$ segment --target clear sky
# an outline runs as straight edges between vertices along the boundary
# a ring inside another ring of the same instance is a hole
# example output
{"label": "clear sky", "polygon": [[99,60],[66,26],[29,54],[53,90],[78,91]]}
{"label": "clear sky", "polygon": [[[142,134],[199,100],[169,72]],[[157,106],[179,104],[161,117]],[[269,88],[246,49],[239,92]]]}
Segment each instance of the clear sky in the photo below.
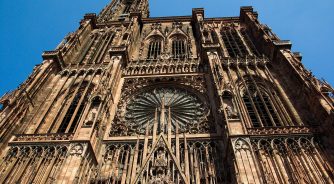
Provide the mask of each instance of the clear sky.
{"label": "clear sky", "polygon": [[[254,6],[254,8],[259,14],[259,18],[262,23],[269,25],[280,38],[286,40],[291,40],[293,44],[292,51],[300,51],[303,56],[303,63],[309,69],[319,78],[323,78],[334,86],[334,64],[332,54],[334,51],[334,17],[332,9],[334,2],[333,0],[321,0],[317,1],[305,0],[150,0],[150,14],[152,17],[161,16],[184,15],[191,15],[191,9],[201,7],[205,8],[205,17],[239,16],[239,6]],[[42,61],[41,55],[44,50],[53,50],[67,33],[74,31],[78,28],[79,22],[85,13],[93,12],[98,13],[110,0],[0,0],[0,97],[6,92],[14,89],[28,77],[34,66]]]}

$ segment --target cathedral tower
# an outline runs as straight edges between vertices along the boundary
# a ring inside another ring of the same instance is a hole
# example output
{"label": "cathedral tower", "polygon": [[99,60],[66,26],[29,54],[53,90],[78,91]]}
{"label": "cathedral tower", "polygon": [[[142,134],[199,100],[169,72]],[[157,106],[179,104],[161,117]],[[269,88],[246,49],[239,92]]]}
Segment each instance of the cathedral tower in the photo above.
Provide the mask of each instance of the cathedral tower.
{"label": "cathedral tower", "polygon": [[193,9],[191,16],[149,17],[148,0],[114,0],[98,14],[85,14],[77,30],[65,37],[55,50],[43,52],[43,62],[35,67],[30,77],[15,90],[0,97],[0,102],[3,106],[0,112],[0,183],[59,183],[134,184],[170,184],[275,183],[334,183],[334,135],[334,107],[333,88],[324,81],[316,79],[301,63],[301,54],[291,52],[291,42],[279,39],[267,26],[260,23],[252,7],[241,7],[239,17],[206,18],[203,9]]}

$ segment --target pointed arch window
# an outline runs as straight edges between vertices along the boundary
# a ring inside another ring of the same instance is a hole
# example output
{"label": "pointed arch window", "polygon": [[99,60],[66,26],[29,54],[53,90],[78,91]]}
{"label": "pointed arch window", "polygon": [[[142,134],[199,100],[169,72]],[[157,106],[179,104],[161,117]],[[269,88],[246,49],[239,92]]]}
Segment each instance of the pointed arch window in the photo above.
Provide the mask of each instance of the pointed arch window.
{"label": "pointed arch window", "polygon": [[94,122],[96,119],[101,102],[101,98],[99,96],[95,96],[97,97],[94,97],[91,103],[91,105],[88,113],[84,121],[84,125],[87,126],[92,126]]}
{"label": "pointed arch window", "polygon": [[[85,101],[86,101],[88,97],[87,96],[87,91],[85,96],[85,91],[88,86],[87,82],[83,82],[80,87],[78,91],[75,95],[59,127],[57,131],[59,133],[70,133],[74,132],[74,131],[83,112],[85,105]],[[70,97],[67,99],[71,99]]]}
{"label": "pointed arch window", "polygon": [[248,47],[252,53],[253,54],[257,56],[260,56],[260,53],[257,51],[256,47],[253,42],[250,36],[251,35],[247,33],[246,30],[242,29],[244,30],[241,30],[240,32],[244,39]]}
{"label": "pointed arch window", "polygon": [[221,35],[226,48],[230,57],[243,57],[247,55],[248,53],[246,47],[243,42],[241,38],[237,32],[237,30],[231,29],[226,29],[221,31]]}
{"label": "pointed arch window", "polygon": [[172,45],[172,52],[173,58],[185,58],[186,54],[186,51],[185,40],[181,38],[175,38],[174,40],[173,38]]}
{"label": "pointed arch window", "polygon": [[215,43],[219,43],[219,40],[215,31],[213,29],[211,32],[212,42]]}
{"label": "pointed arch window", "polygon": [[131,3],[127,3],[126,2],[125,7],[123,11],[123,14],[128,14],[130,11]]}
{"label": "pointed arch window", "polygon": [[150,41],[148,49],[148,55],[147,53],[148,59],[157,59],[159,58],[161,54],[162,44],[162,39],[158,38],[154,38],[154,39]]}
{"label": "pointed arch window", "polygon": [[242,96],[245,105],[253,127],[266,127],[281,126],[281,123],[273,105],[273,101],[272,100],[268,94],[264,89],[258,90],[260,89],[255,86],[256,85],[251,84],[247,85],[243,95]]}

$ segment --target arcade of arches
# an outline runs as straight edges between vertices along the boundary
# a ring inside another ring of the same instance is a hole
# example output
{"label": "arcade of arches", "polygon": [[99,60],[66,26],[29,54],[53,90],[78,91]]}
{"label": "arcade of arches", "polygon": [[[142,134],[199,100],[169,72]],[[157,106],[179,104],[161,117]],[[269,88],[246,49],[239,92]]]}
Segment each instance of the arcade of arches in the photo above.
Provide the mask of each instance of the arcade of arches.
{"label": "arcade of arches", "polygon": [[55,50],[43,52],[43,62],[35,67],[30,77],[15,90],[1,97],[0,124],[0,183],[77,183],[100,184],[225,184],[234,183],[247,184],[286,184],[290,183],[325,184],[334,183],[334,134],[334,90],[326,81],[317,79],[301,64],[301,54],[292,52],[290,42],[281,40],[265,25],[259,22],[257,13],[250,7],[241,7],[239,17],[206,18],[202,8],[192,9],[192,16],[149,17],[148,0],[114,0],[98,14],[86,14],[81,21],[79,29],[65,37]]}

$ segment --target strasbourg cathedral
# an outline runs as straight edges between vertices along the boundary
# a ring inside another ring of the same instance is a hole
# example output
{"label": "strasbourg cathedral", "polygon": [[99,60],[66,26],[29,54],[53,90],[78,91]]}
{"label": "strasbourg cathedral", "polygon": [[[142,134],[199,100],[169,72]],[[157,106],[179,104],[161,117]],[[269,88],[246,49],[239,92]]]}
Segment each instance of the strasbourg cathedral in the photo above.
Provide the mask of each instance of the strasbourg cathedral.
{"label": "strasbourg cathedral", "polygon": [[193,9],[191,16],[149,17],[148,0],[114,0],[98,14],[85,14],[77,30],[65,37],[55,50],[43,52],[43,62],[35,67],[28,79],[15,90],[1,97],[0,126],[0,183],[38,184],[42,183],[135,184],[222,184],[226,183],[255,184],[279,184],[298,183],[305,184],[334,183],[334,90],[327,82],[316,79],[301,63],[301,54],[291,51],[291,43],[276,36],[269,27],[259,22],[257,13],[250,7],[241,7],[239,17],[206,18],[202,8]]}

